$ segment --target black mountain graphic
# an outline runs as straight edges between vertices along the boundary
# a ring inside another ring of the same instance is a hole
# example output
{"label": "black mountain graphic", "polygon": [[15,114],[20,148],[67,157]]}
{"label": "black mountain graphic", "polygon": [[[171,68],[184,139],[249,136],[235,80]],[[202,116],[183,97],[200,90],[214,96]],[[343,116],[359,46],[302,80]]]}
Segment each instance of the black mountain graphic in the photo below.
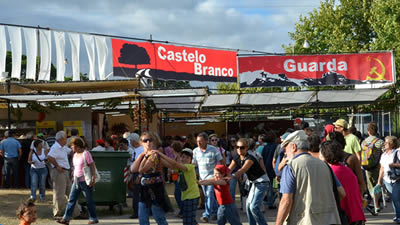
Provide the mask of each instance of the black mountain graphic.
{"label": "black mountain graphic", "polygon": [[[265,72],[260,72],[262,78],[256,78],[253,82],[249,84],[243,81],[240,85],[242,87],[273,87],[282,86],[280,87],[289,86],[313,86],[336,85],[347,85],[364,84],[367,82],[365,81],[347,79],[344,75],[334,72],[328,72],[322,75],[322,77],[317,79],[307,78],[303,80],[293,79],[288,78],[285,74],[274,74],[273,73],[274,77],[267,77],[271,73]],[[367,81],[370,83],[379,83],[386,82],[388,81]]]}

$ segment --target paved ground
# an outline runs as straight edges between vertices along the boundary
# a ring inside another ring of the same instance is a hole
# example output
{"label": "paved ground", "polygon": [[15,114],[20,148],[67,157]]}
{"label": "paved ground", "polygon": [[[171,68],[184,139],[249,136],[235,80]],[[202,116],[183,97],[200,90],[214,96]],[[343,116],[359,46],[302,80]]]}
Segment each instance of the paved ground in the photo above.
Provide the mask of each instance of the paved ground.
{"label": "paved ground", "polygon": [[[379,216],[373,216],[367,212],[365,214],[367,217],[367,223],[365,224],[372,225],[378,225],[393,224],[392,219],[394,216],[393,210],[391,205],[388,205],[380,214]],[[127,214],[122,216],[104,218],[100,218],[101,224],[139,224],[138,219],[129,219]],[[273,225],[275,221],[277,210],[268,210],[263,214],[265,215],[269,225]],[[167,217],[168,223],[171,225],[175,225],[182,224],[182,219],[178,218],[171,213]],[[248,225],[247,218],[245,212],[240,211],[241,220],[244,225]],[[87,224],[87,220],[72,220],[70,224]],[[197,214],[197,218],[199,219],[202,211],[198,210]],[[156,224],[155,220],[151,220],[149,224]],[[211,224],[216,224],[216,221],[211,221],[210,225]],[[206,224],[202,223],[198,220],[199,224]]]}

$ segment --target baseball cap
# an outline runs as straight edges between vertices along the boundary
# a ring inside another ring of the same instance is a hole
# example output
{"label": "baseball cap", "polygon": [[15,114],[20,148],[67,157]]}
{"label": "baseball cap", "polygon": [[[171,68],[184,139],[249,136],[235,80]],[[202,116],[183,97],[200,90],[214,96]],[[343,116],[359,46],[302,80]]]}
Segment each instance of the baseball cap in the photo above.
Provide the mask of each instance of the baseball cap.
{"label": "baseball cap", "polygon": [[128,141],[134,141],[139,143],[140,142],[140,138],[138,134],[137,133],[134,133],[130,134],[127,138]]}
{"label": "baseball cap", "polygon": [[305,132],[303,130],[299,130],[297,131],[296,131],[288,135],[284,140],[281,145],[283,147],[284,147],[291,142],[295,141],[300,140],[306,141],[307,140],[307,136]]}
{"label": "baseball cap", "polygon": [[336,126],[340,126],[346,129],[348,128],[348,124],[346,120],[342,119],[338,119],[335,123],[332,123]]}
{"label": "baseball cap", "polygon": [[191,154],[189,155],[193,155],[193,151],[189,148],[185,148],[181,150],[181,154],[183,152],[187,152]]}
{"label": "baseball cap", "polygon": [[102,139],[98,139],[97,141],[96,139],[96,143],[101,144],[99,145],[104,145],[104,141]]}
{"label": "baseball cap", "polygon": [[39,133],[38,132],[37,137],[39,137],[43,138],[44,136],[44,134],[43,133]]}
{"label": "baseball cap", "polygon": [[230,171],[228,167],[225,165],[216,165],[215,169],[216,169],[222,173],[226,175]]}

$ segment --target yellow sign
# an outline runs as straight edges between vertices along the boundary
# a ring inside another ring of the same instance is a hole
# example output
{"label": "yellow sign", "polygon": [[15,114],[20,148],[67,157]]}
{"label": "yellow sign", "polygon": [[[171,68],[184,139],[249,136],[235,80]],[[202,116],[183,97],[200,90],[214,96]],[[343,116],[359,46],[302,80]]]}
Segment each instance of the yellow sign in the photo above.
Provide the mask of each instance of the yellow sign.
{"label": "yellow sign", "polygon": [[367,75],[366,80],[377,80],[377,81],[381,80],[385,80],[384,75],[385,77],[386,70],[384,65],[379,59],[375,58],[368,57],[367,60],[367,61],[371,61],[372,59],[376,61],[377,61],[381,68],[381,72],[380,74],[377,70],[377,67],[375,66],[372,67],[369,73],[371,75],[377,75],[374,77],[370,77],[372,76]]}
{"label": "yellow sign", "polygon": [[84,130],[84,122],[82,121],[65,121],[63,122],[64,130],[67,134],[67,136],[71,136],[71,130],[74,129],[78,130],[78,136],[84,136],[83,132]]}

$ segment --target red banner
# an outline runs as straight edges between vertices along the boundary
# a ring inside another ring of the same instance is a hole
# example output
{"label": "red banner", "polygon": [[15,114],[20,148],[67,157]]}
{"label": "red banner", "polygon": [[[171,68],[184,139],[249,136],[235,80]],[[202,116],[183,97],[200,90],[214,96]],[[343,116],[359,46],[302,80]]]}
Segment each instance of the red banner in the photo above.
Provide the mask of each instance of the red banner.
{"label": "red banner", "polygon": [[239,57],[239,71],[241,87],[296,86],[312,86],[335,85],[350,85],[372,83],[393,83],[395,79],[393,60],[393,56],[391,52],[386,52],[382,53],[343,54],[331,55],[278,56],[261,56]]}
{"label": "red banner", "polygon": [[190,81],[194,80],[201,81],[230,82],[236,82],[237,78],[237,65],[236,52],[232,51],[227,51],[199,48],[195,48],[182,46],[166,45],[157,43],[143,42],[133,42],[117,39],[112,39],[113,57],[114,76],[136,77],[141,76],[152,79],[173,80],[185,80]]}

